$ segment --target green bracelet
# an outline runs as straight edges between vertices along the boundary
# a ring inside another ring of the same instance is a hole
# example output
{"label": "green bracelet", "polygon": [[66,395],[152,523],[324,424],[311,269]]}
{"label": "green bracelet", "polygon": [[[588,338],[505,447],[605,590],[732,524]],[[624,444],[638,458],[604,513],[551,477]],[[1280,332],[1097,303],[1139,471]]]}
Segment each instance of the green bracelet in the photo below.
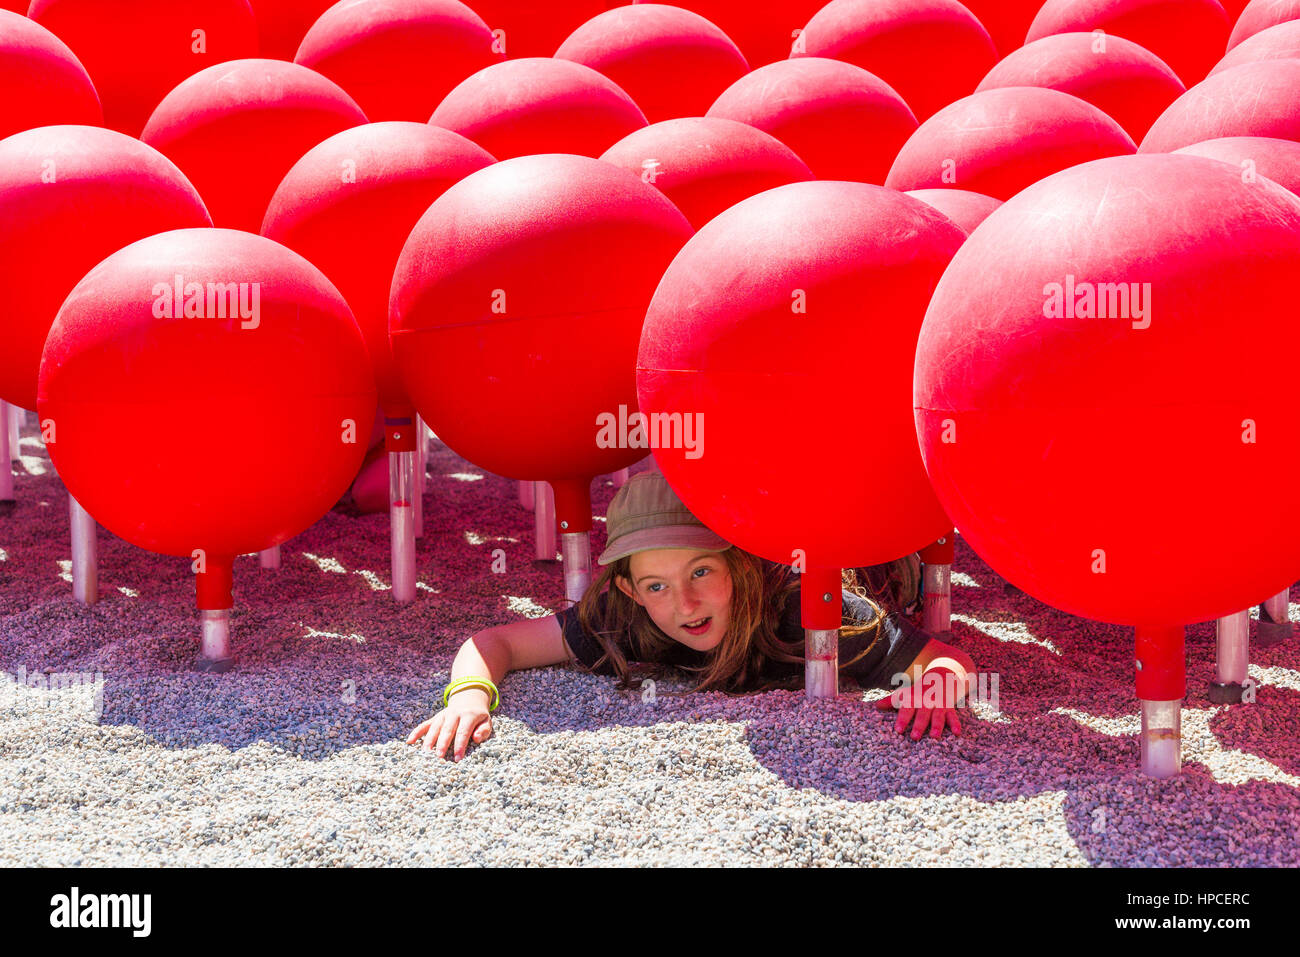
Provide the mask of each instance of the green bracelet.
{"label": "green bracelet", "polygon": [[476,687],[482,690],[490,692],[492,700],[488,711],[494,711],[499,706],[500,700],[499,692],[495,685],[488,679],[475,676],[467,676],[455,680],[448,684],[444,691],[443,700],[444,707],[448,707],[448,701],[450,696],[460,690],[471,687]]}

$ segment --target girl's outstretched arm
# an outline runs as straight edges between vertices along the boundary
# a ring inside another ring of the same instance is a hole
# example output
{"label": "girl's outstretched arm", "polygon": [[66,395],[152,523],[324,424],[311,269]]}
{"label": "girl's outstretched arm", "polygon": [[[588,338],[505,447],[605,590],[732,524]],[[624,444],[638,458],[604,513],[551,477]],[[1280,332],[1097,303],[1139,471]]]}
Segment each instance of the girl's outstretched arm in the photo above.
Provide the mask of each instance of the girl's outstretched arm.
{"label": "girl's outstretched arm", "polygon": [[[560,664],[570,659],[556,615],[487,628],[477,633],[464,643],[454,659],[449,680],[473,677],[484,677],[497,686],[510,671]],[[415,728],[407,739],[408,744],[423,742],[423,749],[444,757],[452,743],[455,762],[463,758],[470,742],[481,743],[492,735],[490,692],[479,687],[468,687],[451,694],[446,707]]]}

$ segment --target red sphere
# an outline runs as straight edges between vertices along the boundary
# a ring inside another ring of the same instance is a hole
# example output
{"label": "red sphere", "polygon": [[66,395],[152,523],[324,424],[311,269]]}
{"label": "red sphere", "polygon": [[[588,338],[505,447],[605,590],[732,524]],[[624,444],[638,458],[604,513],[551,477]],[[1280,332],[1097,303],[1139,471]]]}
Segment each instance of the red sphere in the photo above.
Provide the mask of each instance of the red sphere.
{"label": "red sphere", "polygon": [[985,28],[996,46],[999,56],[1006,57],[1025,44],[1028,30],[1036,14],[1041,7],[1043,0],[963,0],[963,4],[973,13]]}
{"label": "red sphere", "polygon": [[1300,0],[1251,0],[1236,20],[1226,47],[1231,50],[1247,39],[1273,26],[1300,19]]}
{"label": "red sphere", "polygon": [[1300,59],[1300,20],[1293,20],[1262,30],[1232,48],[1214,68],[1210,73],[1211,77],[1234,67],[1245,63],[1279,59]]}
{"label": "red sphere", "polygon": [[[262,236],[226,229],[187,229],[160,234],[133,243],[99,263],[68,295],[50,332],[41,361],[38,412],[53,423],[48,451],[70,493],[108,530],[146,550],[185,557],[202,548],[210,559],[266,549],[304,531],[336,504],[360,468],[375,410],[375,393],[360,332],[339,292],[305,259]],[[139,421],[147,430],[148,453],[121,438],[125,424]]]}
{"label": "red sphere", "polygon": [[480,71],[456,86],[435,110],[429,122],[472,139],[499,160],[537,153],[571,153],[595,158],[620,139],[647,124],[644,115],[630,97],[612,81],[591,68],[563,59],[529,58],[502,62]]}
{"label": "red sphere", "polygon": [[1265,60],[1237,66],[1207,79],[1184,94],[1158,119],[1142,142],[1139,153],[1162,153],[1207,140],[1232,136],[1253,136],[1300,140],[1300,60]]}
{"label": "red sphere", "polygon": [[[783,0],[773,3],[755,3],[750,0],[681,0],[673,5],[691,10],[719,27],[737,44],[752,69],[787,58],[799,33],[809,20],[824,4],[826,0]],[[644,0],[634,0],[638,5]]]}
{"label": "red sphere", "polygon": [[474,0],[470,5],[495,34],[497,48],[510,58],[551,57],[562,42],[573,30],[608,8],[612,0],[517,0]]}
{"label": "red sphere", "polygon": [[917,128],[916,118],[901,97],[885,81],[854,65],[835,60],[810,57],[784,61],[760,68],[733,84],[712,106],[706,115],[743,122],[769,133],[791,148],[809,167],[818,178],[883,183],[897,152]]}
{"label": "red sphere", "polygon": [[367,122],[363,112],[337,85],[306,67],[277,60],[257,59],[236,61],[211,67],[181,83],[159,104],[140,137],[174,161],[197,187],[217,226],[258,232],[271,195],[291,166],[312,147],[337,132]]}
{"label": "red sphere", "polygon": [[936,210],[903,194],[859,182],[810,182],[781,187],[740,202],[701,229],[668,268],[647,314],[637,364],[637,396],[644,414],[695,416],[707,427],[707,442],[694,457],[683,448],[656,448],[655,458],[669,482],[696,516],[735,545],[773,561],[792,563],[801,551],[809,568],[859,567],[896,559],[934,541],[950,527],[925,477],[912,421],[910,389],[916,338],[929,296],[966,234]]}
{"label": "red sphere", "polygon": [[138,137],[152,111],[172,88],[196,72],[228,60],[254,56],[257,49],[256,25],[248,0],[123,0],[108,4],[100,0],[33,0],[28,14],[63,40],[85,67],[101,99],[105,123],[113,129]]}
{"label": "red sphere", "polygon": [[449,186],[493,162],[493,157],[460,135],[421,123],[385,122],[346,129],[313,148],[294,165],[272,197],[263,226],[262,234],[303,255],[326,275],[346,298],[366,340],[381,404],[391,417],[414,414],[394,369],[388,334],[388,300],[394,269],[405,242],[419,218]]}
{"label": "red sphere", "polygon": [[98,96],[85,69],[72,52],[57,36],[28,18],[0,9],[0,139],[33,127],[68,124],[102,125],[103,117]]}
{"label": "red sphere", "polygon": [[493,49],[493,38],[487,26],[474,11],[458,0],[354,0],[333,6],[309,29],[293,61],[314,69],[346,90],[372,122],[388,120],[427,121],[433,110],[456,85],[479,70],[505,58]]}
{"label": "red sphere", "polygon": [[636,411],[634,360],[644,314],[665,267],[692,233],[688,222],[657,189],[607,162],[579,156],[550,154],[503,161],[471,175],[446,191],[418,221],[397,263],[390,302],[390,333],[394,358],[408,395],[435,433],[458,454],[490,471],[513,479],[583,479],[627,467],[647,455],[648,448],[601,447],[596,417]]}
{"label": "red sphere", "polygon": [[828,57],[852,63],[874,73],[896,90],[921,122],[945,106],[974,91],[978,82],[997,63],[997,54],[988,33],[971,12],[956,0],[832,0],[809,21],[800,39],[802,50],[792,55]]}
{"label": "red sphere", "polygon": [[1247,180],[1256,175],[1266,177],[1300,196],[1300,142],[1272,138],[1247,136],[1215,139],[1179,149],[1175,153],[1200,156],[1232,164]]}
{"label": "red sphere", "polygon": [[304,36],[315,21],[334,4],[335,0],[248,0],[255,14],[258,36],[258,56],[292,61]]}
{"label": "red sphere", "polygon": [[1004,200],[1052,173],[1095,159],[1135,152],[1134,144],[1115,121],[1082,99],[1053,90],[1033,87],[1014,87],[977,93],[945,108],[921,126],[900,152],[886,183],[891,189],[910,190],[952,185]]}
{"label": "red sphere", "polygon": [[1064,33],[1041,38],[1013,53],[995,67],[979,85],[978,91],[1018,86],[1031,86],[1053,89],[1073,95],[1094,105],[1116,121],[1135,142],[1140,142],[1159,115],[1185,91],[1184,85],[1164,62],[1132,41],[1089,33]]}
{"label": "red sphere", "polygon": [[782,185],[814,179],[813,174],[801,159],[779,140],[747,124],[715,117],[689,117],[657,123],[628,135],[600,158],[632,172],[662,191],[697,230],[724,210],[753,195]]}
{"label": "red sphere", "polygon": [[0,290],[6,304],[0,322],[0,399],[27,409],[35,408],[41,350],[60,306],[74,285],[96,264],[121,247],[152,234],[178,228],[208,226],[211,222],[195,189],[168,159],[137,140],[107,129],[82,126],[49,126],[18,133],[0,142]]}
{"label": "red sphere", "polygon": [[1218,0],[1047,0],[1036,16],[1027,35],[1027,43],[1055,34],[1101,30],[1137,43],[1167,64],[1186,86],[1200,82],[1223,53],[1229,32],[1229,18]]}
{"label": "red sphere", "polygon": [[604,13],[578,28],[559,48],[554,56],[590,66],[613,81],[637,103],[649,122],[703,115],[718,95],[750,69],[739,49],[718,27],[689,10],[661,4],[627,5]]}
{"label": "red sphere", "polygon": [[985,195],[965,190],[953,189],[922,189],[909,191],[907,195],[919,200],[934,208],[947,217],[968,235],[976,228],[995,210],[1002,205],[1001,201]]}
{"label": "red sphere", "polygon": [[916,422],[925,462],[938,496],[966,540],[999,574],[1040,599],[1073,614],[1128,626],[1177,625],[1214,619],[1264,600],[1300,578],[1300,555],[1293,545],[1300,526],[1286,510],[1300,462],[1300,420],[1294,413],[1292,359],[1300,348],[1300,326],[1294,322],[1294,278],[1300,270],[1300,199],[1266,179],[1246,184],[1237,169],[1198,156],[1115,157],[1071,168],[1029,188],[992,214],[958,252],[935,293],[920,334],[915,375]]}

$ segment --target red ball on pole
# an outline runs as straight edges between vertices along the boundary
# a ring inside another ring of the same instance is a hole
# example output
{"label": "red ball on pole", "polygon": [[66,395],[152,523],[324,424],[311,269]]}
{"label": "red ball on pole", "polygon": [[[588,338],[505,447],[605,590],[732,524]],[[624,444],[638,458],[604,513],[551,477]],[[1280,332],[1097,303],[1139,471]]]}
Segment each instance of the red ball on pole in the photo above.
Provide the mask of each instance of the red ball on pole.
{"label": "red ball on pole", "polygon": [[1066,33],[1044,37],[1017,50],[997,65],[981,82],[977,91],[1018,86],[1042,87],[1070,94],[1092,104],[1116,121],[1135,142],[1140,142],[1158,116],[1186,90],[1174,72],[1155,55],[1129,40],[1093,33]]}
{"label": "red ball on pole", "polygon": [[[779,3],[754,3],[749,0],[683,0],[672,5],[692,10],[720,28],[739,46],[751,69],[788,58],[800,32],[809,20],[824,4],[825,0],[783,0]],[[638,5],[645,0],[634,0]]]}
{"label": "red ball on pole", "polygon": [[603,154],[601,159],[627,170],[661,190],[686,217],[696,230],[721,212],[748,197],[779,186],[814,179],[813,174],[797,155],[775,138],[747,124],[715,117],[691,117],[656,123],[630,134]]}
{"label": "red ball on pole", "polygon": [[1227,46],[1228,50],[1234,49],[1237,45],[1269,28],[1285,22],[1300,20],[1300,0],[1251,0],[1236,19]]}
{"label": "red ball on pole", "polygon": [[65,43],[47,29],[24,16],[0,9],[0,139],[33,127],[64,124],[101,125],[103,118],[98,95],[85,69]]}
{"label": "red ball on pole", "polygon": [[[235,230],[199,229],[162,233],[128,245],[92,269],[70,293],[52,327],[41,364],[38,409],[55,426],[49,454],[70,490],[103,525],[140,548],[188,558],[199,548],[215,560],[274,546],[307,529],[339,499],[360,466],[376,400],[360,333],[338,291],[305,259],[262,237]],[[145,458],[120,440],[117,425],[146,408],[153,451]]]}
{"label": "red ball on pole", "polygon": [[1253,182],[1256,176],[1266,177],[1300,196],[1300,142],[1262,137],[1227,137],[1207,141],[1179,149],[1174,153],[1206,157],[1228,163],[1234,166],[1247,182]]}
{"label": "red ball on pole", "polygon": [[486,24],[471,8],[456,0],[357,0],[331,7],[310,27],[293,61],[313,69],[345,89],[371,121],[403,120],[425,122],[447,93],[467,77],[505,57],[493,50],[494,40]]}
{"label": "red ball on pole", "polygon": [[877,75],[895,89],[921,122],[945,106],[974,91],[977,84],[997,62],[997,53],[987,32],[971,12],[956,0],[832,0],[809,21],[792,56],[828,57],[852,63]]}
{"label": "red ball on pole", "polygon": [[225,61],[257,55],[257,28],[248,0],[126,0],[108,4],[98,0],[33,0],[29,15],[64,41],[85,67],[101,99],[106,126],[138,137],[152,111],[173,87],[196,72]]}
{"label": "red ball on pole", "polygon": [[[660,469],[694,514],[734,544],[770,560],[826,569],[864,566],[896,559],[938,539],[949,526],[924,474],[912,422],[910,386],[916,335],[935,284],[966,235],[948,219],[919,200],[877,186],[844,182],[811,182],[779,187],[743,201],[715,218],[690,241],[666,271],[647,314],[637,361],[637,393],[643,413],[702,417],[708,428],[708,447],[697,457],[680,448],[655,449]],[[844,443],[845,417],[870,409],[870,441]]]}
{"label": "red ball on pole", "polygon": [[556,515],[566,532],[583,532],[590,528],[589,484],[592,477],[627,467],[647,455],[647,446],[603,441],[597,427],[600,415],[626,419],[636,411],[635,356],[644,313],[664,269],[692,232],[687,221],[659,191],[624,170],[592,158],[552,154],[503,161],[471,175],[447,190],[418,221],[397,263],[390,302],[390,331],[393,354],[404,385],[421,416],[451,449],[481,467],[513,479],[550,480],[556,487]]}
{"label": "red ball on pole", "polygon": [[1047,0],[1037,14],[1027,35],[1027,42],[1062,33],[1102,31],[1135,42],[1158,57],[1173,70],[1186,86],[1200,82],[1223,53],[1230,29],[1228,17],[1218,0]]}
{"label": "red ball on pole", "polygon": [[5,347],[0,350],[0,399],[27,409],[36,408],[38,372],[42,349],[60,306],[78,281],[95,265],[121,247],[152,234],[180,228],[211,225],[197,191],[165,156],[135,139],[108,129],[83,126],[49,126],[18,133],[0,142],[0,286],[6,306],[0,324]]}
{"label": "red ball on pole", "polygon": [[754,71],[730,86],[709,109],[706,115],[746,123],[772,135],[792,149],[819,178],[883,183],[898,151],[917,128],[916,118],[898,93],[877,76],[851,64],[824,58],[807,57],[774,63]]}
{"label": "red ball on pole", "polygon": [[1300,60],[1266,60],[1242,64],[1212,76],[1194,87],[1172,104],[1151,128],[1140,147],[1141,153],[1162,153],[1211,139],[1239,136],[1256,136],[1300,141]]}
{"label": "red ball on pole", "polygon": [[702,116],[721,92],[750,70],[742,53],[721,29],[699,15],[679,7],[657,4],[626,5],[601,14],[579,27],[560,46],[554,57],[581,63],[607,76],[635,101],[651,124],[672,118]]}
{"label": "red ball on pole", "polygon": [[923,454],[940,499],[967,541],[999,574],[1039,598],[1070,613],[1122,625],[1178,625],[1211,619],[1257,603],[1300,577],[1300,563],[1276,504],[1291,494],[1290,476],[1300,464],[1300,431],[1287,370],[1300,339],[1289,305],[1300,260],[1300,199],[1270,181],[1244,182],[1239,169],[1191,155],[1110,158],[1064,171],[1025,190],[988,218],[958,253],[935,293],[920,336],[916,368],[916,418]]}
{"label": "red ball on pole", "polygon": [[926,121],[901,149],[885,185],[903,191],[952,185],[1004,200],[1050,174],[1090,160],[1135,152],[1134,144],[1115,121],[1082,99],[1054,90],[1031,87],[1014,87],[980,92],[953,104]]}
{"label": "red ball on pole", "polygon": [[252,59],[220,64],[194,75],[169,92],[150,118],[140,138],[173,160],[197,187],[217,226],[258,232],[272,193],[293,164],[312,147],[337,132],[366,122],[366,117],[351,98],[333,82],[306,67],[278,60]]}
{"label": "red ball on pole", "polygon": [[448,94],[429,120],[431,124],[457,132],[478,144],[499,160],[540,153],[570,153],[595,158],[628,133],[647,125],[643,113],[626,93],[605,76],[584,65],[565,60],[545,58],[528,58],[495,64],[464,80]]}
{"label": "red ball on pole", "polygon": [[1231,68],[1245,63],[1278,59],[1300,59],[1300,20],[1293,20],[1276,25],[1253,35],[1230,49],[1208,75],[1212,77]]}

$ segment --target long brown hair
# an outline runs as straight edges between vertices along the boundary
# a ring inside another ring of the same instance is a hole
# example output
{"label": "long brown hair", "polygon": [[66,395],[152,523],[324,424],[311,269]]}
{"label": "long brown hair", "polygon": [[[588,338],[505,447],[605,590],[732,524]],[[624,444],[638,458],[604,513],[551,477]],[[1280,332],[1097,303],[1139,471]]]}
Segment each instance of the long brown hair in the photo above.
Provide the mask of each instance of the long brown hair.
{"label": "long brown hair", "polygon": [[[760,676],[766,660],[803,664],[803,641],[785,642],[777,633],[789,595],[799,587],[799,576],[786,566],[766,561],[733,545],[721,553],[730,573],[732,585],[729,625],[719,645],[708,654],[701,667],[676,666],[699,677],[697,683],[687,691],[719,690],[733,695],[780,687],[801,687],[802,676],[765,680]],[[582,627],[597,638],[604,652],[593,668],[608,662],[620,679],[617,688],[625,690],[647,678],[661,676],[671,667],[664,663],[669,652],[681,644],[660,630],[643,607],[616,587],[616,578],[632,579],[630,555],[610,564],[589,586],[578,605],[578,618]],[[869,602],[877,612],[872,622],[843,621],[841,637],[876,631],[872,644],[879,639],[879,627],[885,616],[884,608],[861,587],[853,569],[843,571],[843,584]],[[618,638],[630,634],[643,662],[630,664],[618,644]],[[602,591],[608,594],[603,617],[598,604]],[[841,662],[841,669],[853,662]]]}

